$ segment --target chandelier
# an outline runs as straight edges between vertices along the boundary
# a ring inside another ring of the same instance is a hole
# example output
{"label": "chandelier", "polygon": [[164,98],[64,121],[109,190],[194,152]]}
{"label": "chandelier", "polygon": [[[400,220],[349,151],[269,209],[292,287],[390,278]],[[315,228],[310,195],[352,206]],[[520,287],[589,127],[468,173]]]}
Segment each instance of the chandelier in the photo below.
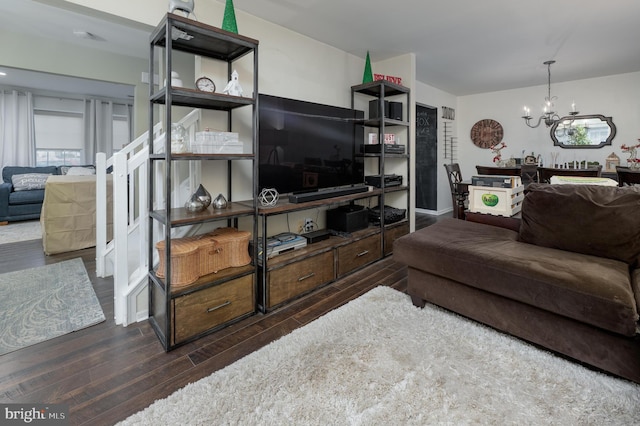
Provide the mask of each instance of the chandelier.
{"label": "chandelier", "polygon": [[[538,127],[543,120],[547,127],[550,127],[561,119],[554,110],[554,102],[558,97],[551,97],[551,76],[550,67],[557,61],[551,60],[544,62],[548,69],[548,93],[546,98],[545,96],[545,104],[542,115],[538,119],[537,123],[534,125],[531,124],[532,117],[530,113],[530,109],[526,106],[524,106],[524,114],[522,118],[525,120],[526,125],[532,128]],[[569,121],[572,122],[574,117],[579,113],[575,108],[575,101],[572,104],[572,110],[569,114],[573,118]]]}

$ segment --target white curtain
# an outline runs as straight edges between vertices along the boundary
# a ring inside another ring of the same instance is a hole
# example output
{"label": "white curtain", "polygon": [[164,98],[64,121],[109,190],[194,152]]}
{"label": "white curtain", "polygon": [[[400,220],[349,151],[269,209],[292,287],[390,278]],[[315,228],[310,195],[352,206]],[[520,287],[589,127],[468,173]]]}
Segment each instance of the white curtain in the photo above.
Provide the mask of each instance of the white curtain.
{"label": "white curtain", "polygon": [[36,162],[35,133],[34,129],[33,108],[33,98],[30,92],[22,93],[15,90],[0,90],[0,166],[35,166]]}
{"label": "white curtain", "polygon": [[104,101],[97,99],[87,99],[85,105],[85,114],[84,118],[85,128],[85,161],[91,164],[95,163],[95,155],[99,152],[104,152],[109,159],[113,154],[113,103],[110,101]]}

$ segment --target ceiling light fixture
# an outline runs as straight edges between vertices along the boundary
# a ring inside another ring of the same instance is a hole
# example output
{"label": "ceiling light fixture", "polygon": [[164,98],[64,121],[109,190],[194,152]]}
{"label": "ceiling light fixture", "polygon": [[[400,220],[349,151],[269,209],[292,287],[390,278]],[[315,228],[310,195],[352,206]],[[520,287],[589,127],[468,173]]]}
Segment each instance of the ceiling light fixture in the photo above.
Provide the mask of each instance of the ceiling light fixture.
{"label": "ceiling light fixture", "polygon": [[[543,113],[539,118],[535,125],[531,125],[531,120],[530,109],[526,106],[524,106],[524,114],[522,118],[525,120],[526,125],[532,128],[538,127],[544,119],[546,127],[550,127],[555,123],[561,120],[557,113],[554,110],[554,102],[558,97],[551,97],[551,76],[550,67],[557,61],[551,60],[544,62],[548,69],[548,94],[545,100],[545,105],[543,109]],[[576,111],[575,102],[572,102],[572,111],[568,114],[572,115],[572,120],[580,112]]]}

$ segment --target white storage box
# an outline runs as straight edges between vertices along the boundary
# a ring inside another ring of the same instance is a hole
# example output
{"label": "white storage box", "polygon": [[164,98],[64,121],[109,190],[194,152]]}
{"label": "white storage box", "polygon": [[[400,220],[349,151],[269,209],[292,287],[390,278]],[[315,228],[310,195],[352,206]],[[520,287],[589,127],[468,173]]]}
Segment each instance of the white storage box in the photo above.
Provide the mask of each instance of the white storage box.
{"label": "white storage box", "polygon": [[503,188],[480,186],[469,186],[469,210],[472,212],[489,214],[509,217],[514,215],[521,211],[524,196],[524,186],[519,186],[515,188]]}
{"label": "white storage box", "polygon": [[193,153],[200,154],[243,154],[243,144],[238,139],[238,133],[231,132],[205,131],[203,132],[197,132],[195,140],[192,144],[191,149]]}

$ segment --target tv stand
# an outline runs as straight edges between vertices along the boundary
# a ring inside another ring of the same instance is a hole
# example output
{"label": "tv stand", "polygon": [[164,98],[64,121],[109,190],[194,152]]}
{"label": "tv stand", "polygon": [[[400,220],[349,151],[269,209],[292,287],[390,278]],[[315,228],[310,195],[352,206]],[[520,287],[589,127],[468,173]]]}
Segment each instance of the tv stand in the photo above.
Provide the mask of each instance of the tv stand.
{"label": "tv stand", "polygon": [[325,189],[317,191],[293,194],[289,194],[289,202],[295,204],[335,197],[365,192],[366,192],[370,189],[366,186],[363,185],[357,186],[341,188]]}

